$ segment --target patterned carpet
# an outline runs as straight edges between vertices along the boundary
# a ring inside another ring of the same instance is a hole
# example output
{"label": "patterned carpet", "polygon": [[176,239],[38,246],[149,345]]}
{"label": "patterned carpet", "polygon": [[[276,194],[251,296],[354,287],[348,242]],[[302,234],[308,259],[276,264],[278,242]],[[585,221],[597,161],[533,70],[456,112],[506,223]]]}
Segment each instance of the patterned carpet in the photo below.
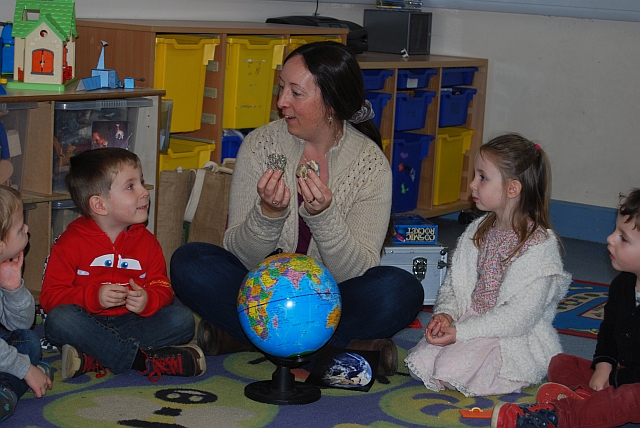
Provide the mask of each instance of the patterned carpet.
{"label": "patterned carpet", "polygon": [[554,320],[554,325],[560,333],[596,339],[599,327],[604,315],[604,304],[606,303],[609,289],[608,285],[600,284],[586,281],[574,280],[570,286],[567,296],[560,302],[556,316]]}
{"label": "patterned carpet", "polygon": [[[29,427],[89,427],[96,428],[120,426],[133,427],[217,427],[234,428],[273,427],[353,428],[360,427],[383,428],[412,427],[489,427],[489,419],[463,418],[458,410],[471,408],[491,409],[498,399],[509,401],[532,401],[536,386],[525,389],[521,394],[473,398],[466,398],[460,393],[449,391],[434,393],[426,389],[421,383],[410,378],[405,367],[397,374],[388,378],[379,377],[369,392],[350,391],[338,389],[323,389],[320,400],[307,405],[281,406],[258,403],[244,397],[244,388],[248,383],[271,379],[275,366],[260,354],[251,352],[217,357],[207,357],[207,373],[199,378],[163,377],[158,383],[150,383],[147,378],[134,371],[118,376],[111,374],[99,379],[92,373],[67,381],[55,380],[54,389],[38,400],[29,392],[21,399],[15,413],[3,426]],[[58,351],[47,351],[45,360],[51,363],[59,377],[60,357]],[[413,343],[399,340],[401,361]],[[305,378],[306,372],[297,369],[296,376],[302,382]]]}

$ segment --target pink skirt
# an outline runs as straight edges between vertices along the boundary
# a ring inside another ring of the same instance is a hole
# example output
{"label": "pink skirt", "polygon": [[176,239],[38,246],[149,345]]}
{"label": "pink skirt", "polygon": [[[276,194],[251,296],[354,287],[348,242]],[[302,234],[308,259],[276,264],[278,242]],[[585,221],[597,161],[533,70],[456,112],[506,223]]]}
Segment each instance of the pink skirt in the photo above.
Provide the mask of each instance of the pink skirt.
{"label": "pink skirt", "polygon": [[[430,345],[424,337],[416,346],[409,350],[408,357],[404,360],[412,377],[422,381],[427,388],[434,391],[439,391],[445,388],[456,389],[467,397],[515,393],[531,384],[525,382],[508,380],[499,376],[502,364],[499,339],[495,338],[479,338],[466,341],[458,341],[445,347]],[[470,309],[461,317],[460,321],[476,316],[476,312]]]}

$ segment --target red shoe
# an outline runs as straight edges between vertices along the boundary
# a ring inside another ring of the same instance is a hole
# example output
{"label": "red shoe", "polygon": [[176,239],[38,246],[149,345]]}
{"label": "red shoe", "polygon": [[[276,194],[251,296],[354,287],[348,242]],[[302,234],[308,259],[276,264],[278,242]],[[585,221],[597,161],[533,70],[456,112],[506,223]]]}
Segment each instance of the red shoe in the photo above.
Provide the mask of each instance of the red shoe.
{"label": "red shoe", "polygon": [[197,345],[186,345],[160,348],[142,351],[146,356],[146,360],[147,370],[141,373],[147,376],[151,382],[156,382],[164,375],[180,376],[189,377],[199,376],[205,373],[206,369],[206,362],[205,357],[202,351]]}
{"label": "red shoe", "polygon": [[566,398],[569,398],[581,400],[591,395],[591,392],[588,391],[581,388],[574,390],[564,385],[552,382],[548,382],[540,386],[536,395],[536,401],[541,404]]}
{"label": "red shoe", "polygon": [[499,401],[495,406],[492,413],[491,424],[491,428],[556,428],[558,423],[558,419],[555,412],[555,407],[551,404],[541,404],[537,405],[529,403],[510,403]]}

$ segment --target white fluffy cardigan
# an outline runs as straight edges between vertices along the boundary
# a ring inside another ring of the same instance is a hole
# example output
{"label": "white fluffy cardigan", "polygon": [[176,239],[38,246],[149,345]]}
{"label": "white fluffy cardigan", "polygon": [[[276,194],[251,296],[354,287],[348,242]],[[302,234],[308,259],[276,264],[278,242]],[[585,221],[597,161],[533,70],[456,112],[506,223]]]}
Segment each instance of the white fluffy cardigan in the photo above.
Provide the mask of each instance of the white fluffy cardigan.
{"label": "white fluffy cardigan", "polygon": [[[455,324],[457,332],[456,340],[463,341],[481,337],[498,338],[500,342],[502,365],[500,376],[510,380],[537,383],[545,377],[550,359],[561,351],[558,334],[552,325],[558,302],[565,296],[572,276],[563,270],[558,239],[552,230],[548,230],[548,239],[528,249],[513,262],[505,274],[495,306],[485,313]],[[439,292],[433,313],[447,313],[457,320],[470,308],[472,294],[478,278],[477,263],[479,250],[473,245],[472,238],[482,218],[473,222],[459,239],[451,263],[451,267]]]}

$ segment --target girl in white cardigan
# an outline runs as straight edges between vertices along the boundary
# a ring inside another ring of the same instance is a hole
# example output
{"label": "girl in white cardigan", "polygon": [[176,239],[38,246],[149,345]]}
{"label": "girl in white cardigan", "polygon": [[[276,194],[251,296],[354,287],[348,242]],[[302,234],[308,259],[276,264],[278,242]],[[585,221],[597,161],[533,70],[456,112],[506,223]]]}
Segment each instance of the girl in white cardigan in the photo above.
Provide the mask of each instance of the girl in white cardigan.
{"label": "girl in white cardigan", "polygon": [[517,134],[507,134],[498,137],[481,146],[475,158],[475,176],[470,186],[476,207],[487,214],[473,222],[458,240],[451,267],[438,295],[433,316],[426,329],[425,336],[409,353],[405,361],[413,377],[422,381],[427,388],[438,392],[445,387],[458,390],[466,396],[492,395],[519,392],[522,388],[541,381],[545,377],[550,358],[561,351],[558,335],[552,324],[558,302],[567,291],[571,278],[563,269],[559,240],[551,229],[549,217],[550,169],[548,158],[540,146]]}

